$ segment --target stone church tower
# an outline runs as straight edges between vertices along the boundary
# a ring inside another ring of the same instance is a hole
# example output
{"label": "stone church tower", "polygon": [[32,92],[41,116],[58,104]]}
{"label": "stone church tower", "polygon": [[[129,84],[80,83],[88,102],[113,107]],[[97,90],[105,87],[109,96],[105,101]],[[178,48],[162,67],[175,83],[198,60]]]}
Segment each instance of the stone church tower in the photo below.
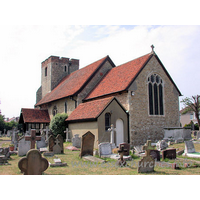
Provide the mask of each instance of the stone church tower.
{"label": "stone church tower", "polygon": [[75,71],[79,69],[79,60],[75,59],[71,59],[63,57],[62,58],[55,56],[51,56],[41,63],[41,87],[37,90],[36,97],[36,103],[38,103],[46,94],[51,92],[60,82],[64,77]]}

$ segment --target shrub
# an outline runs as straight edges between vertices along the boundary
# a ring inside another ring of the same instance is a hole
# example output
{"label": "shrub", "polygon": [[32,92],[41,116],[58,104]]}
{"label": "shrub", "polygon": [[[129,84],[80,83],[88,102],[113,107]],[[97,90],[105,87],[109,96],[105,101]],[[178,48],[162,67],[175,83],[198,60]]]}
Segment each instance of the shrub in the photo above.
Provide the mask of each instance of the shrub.
{"label": "shrub", "polygon": [[50,128],[55,136],[59,135],[58,134],[62,135],[63,139],[65,139],[66,135],[64,132],[66,128],[65,121],[67,119],[68,115],[65,113],[59,113],[55,115],[52,119],[50,123]]}

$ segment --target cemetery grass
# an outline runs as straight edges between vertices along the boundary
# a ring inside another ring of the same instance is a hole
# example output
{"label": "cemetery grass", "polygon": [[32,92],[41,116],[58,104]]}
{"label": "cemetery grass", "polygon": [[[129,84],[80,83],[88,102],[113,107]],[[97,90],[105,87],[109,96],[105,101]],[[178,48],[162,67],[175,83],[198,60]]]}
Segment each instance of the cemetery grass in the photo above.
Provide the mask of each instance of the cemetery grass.
{"label": "cemetery grass", "polygon": [[[70,146],[73,144],[64,142],[64,154],[57,154],[53,157],[46,157],[50,163],[54,163],[53,159],[57,157],[61,159],[62,162],[66,162],[68,166],[62,167],[49,167],[42,175],[146,175],[144,174],[151,175],[200,175],[200,167],[194,168],[193,167],[189,168],[174,169],[167,167],[161,167],[155,166],[154,172],[150,173],[137,173],[137,163],[141,158],[134,156],[134,159],[131,161],[127,161],[127,166],[123,167],[120,167],[116,165],[115,166],[116,160],[109,159],[105,159],[106,163],[100,164],[91,163],[87,161],[84,161],[79,157],[80,151],[72,151],[65,149],[66,146]],[[0,175],[22,175],[18,167],[18,163],[21,158],[17,155],[11,155],[11,159],[8,161],[10,165],[0,165]],[[184,148],[184,142],[179,144],[175,144],[169,147],[181,148],[179,149]],[[195,147],[197,151],[200,151],[200,144],[196,145],[195,143]],[[8,141],[5,141],[6,145],[9,146]]]}

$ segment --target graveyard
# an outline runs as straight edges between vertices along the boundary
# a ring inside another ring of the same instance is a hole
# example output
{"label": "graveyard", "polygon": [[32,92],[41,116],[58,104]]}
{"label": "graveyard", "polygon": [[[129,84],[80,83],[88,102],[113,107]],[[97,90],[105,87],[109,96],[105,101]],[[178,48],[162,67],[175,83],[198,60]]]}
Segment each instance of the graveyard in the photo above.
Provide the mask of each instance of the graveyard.
{"label": "graveyard", "polygon": [[[101,154],[96,154],[97,149],[94,149],[93,142],[94,139],[92,133],[87,132],[82,139],[82,145],[64,141],[62,143],[62,148],[59,147],[60,142],[59,137],[50,138],[55,145],[52,147],[55,151],[46,152],[45,148],[41,148],[39,153],[37,149],[39,138],[35,139],[36,143],[31,143],[32,137],[25,136],[29,145],[33,148],[25,155],[21,156],[14,151],[10,155],[8,160],[7,158],[7,163],[0,165],[0,175],[23,175],[27,164],[28,156],[29,158],[32,150],[35,156],[39,156],[44,164],[43,171],[39,174],[46,175],[200,175],[200,158],[188,157],[183,154],[178,153],[186,149],[185,142],[176,143],[170,142],[169,149],[162,150],[162,156],[166,156],[164,159],[160,158],[160,161],[151,159],[155,156],[157,151],[156,148],[151,146],[151,142],[149,140],[142,148],[143,153],[141,157],[134,151],[124,144],[121,149],[112,149],[110,143],[101,144],[102,149]],[[12,142],[11,137],[0,137],[0,147],[3,148],[9,147]],[[200,152],[200,143],[195,141],[192,146],[196,152]],[[190,152],[191,146],[187,147],[187,151]],[[166,154],[167,150],[169,154],[167,158]],[[107,155],[111,153],[112,157]],[[90,149],[94,150],[94,153],[90,150]],[[72,146],[75,144],[76,147]],[[175,156],[174,153],[174,148],[175,150]]]}

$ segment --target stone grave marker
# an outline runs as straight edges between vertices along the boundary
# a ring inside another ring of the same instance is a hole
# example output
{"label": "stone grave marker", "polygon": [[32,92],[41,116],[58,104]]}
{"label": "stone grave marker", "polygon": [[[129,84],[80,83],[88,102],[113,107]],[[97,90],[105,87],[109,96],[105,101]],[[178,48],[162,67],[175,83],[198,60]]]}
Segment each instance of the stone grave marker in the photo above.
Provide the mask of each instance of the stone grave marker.
{"label": "stone grave marker", "polygon": [[0,137],[2,137],[2,131],[0,131]]}
{"label": "stone grave marker", "polygon": [[194,145],[192,141],[185,141],[185,151],[186,155],[188,153],[195,153],[195,149]]}
{"label": "stone grave marker", "polygon": [[50,167],[60,167],[67,166],[67,163],[62,163],[61,159],[57,158],[55,159],[54,160],[54,164],[51,164],[50,162]]}
{"label": "stone grave marker", "polygon": [[9,147],[5,147],[7,148],[0,148],[0,165],[5,164],[9,164],[7,160],[11,157],[10,156]]}
{"label": "stone grave marker", "polygon": [[36,136],[36,131],[37,130],[33,129],[31,131],[31,136],[25,136],[25,140],[27,141],[31,141],[31,149],[35,149],[35,143],[36,141],[40,141],[41,140],[41,136]]}
{"label": "stone grave marker", "polygon": [[27,154],[27,153],[30,149],[31,142],[29,141],[27,141],[25,140],[25,136],[22,136],[18,141],[18,156],[23,156]]}
{"label": "stone grave marker", "polygon": [[125,166],[126,164],[126,162],[123,158],[124,153],[128,153],[126,152],[129,150],[125,149],[126,148],[122,145],[120,149],[118,151],[119,155],[120,153],[120,158],[117,162],[118,165],[121,166]]}
{"label": "stone grave marker", "polygon": [[45,135],[42,135],[41,138],[41,140],[36,142],[37,149],[44,148],[48,145],[47,144],[45,140]]}
{"label": "stone grave marker", "polygon": [[7,137],[10,137],[11,136],[11,132],[13,131],[9,130],[7,132]]}
{"label": "stone grave marker", "polygon": [[172,149],[167,149],[162,151],[162,158],[164,161],[165,158],[172,159],[176,159],[176,149],[174,148],[170,148]]}
{"label": "stone grave marker", "polygon": [[138,163],[138,173],[145,172],[145,173],[148,172],[152,172],[154,171],[155,161],[150,154],[150,153],[153,148],[151,145],[151,140],[147,140],[147,143],[143,146],[143,150],[145,150],[145,155]]}
{"label": "stone grave marker", "polygon": [[64,153],[63,141],[64,142],[63,138],[59,133],[56,138],[56,140],[60,141],[59,142],[59,145],[61,149],[61,153]]}
{"label": "stone grave marker", "polygon": [[71,140],[69,137],[69,135],[71,131],[67,128],[66,127],[66,131],[63,132],[66,133],[66,142],[70,142]]}
{"label": "stone grave marker", "polygon": [[121,143],[119,144],[119,148],[120,150],[123,146],[125,150],[126,149],[128,151],[124,152],[124,154],[122,155],[128,156],[130,151],[130,144],[126,143]]}
{"label": "stone grave marker", "polygon": [[26,157],[21,158],[18,163],[18,167],[24,174],[25,175],[42,175],[43,172],[48,168],[49,164],[47,159],[42,157],[39,151],[35,149],[30,149],[32,150],[29,150],[26,156]]}
{"label": "stone grave marker", "polygon": [[72,139],[72,145],[78,148],[81,148],[81,137],[80,139],[79,134],[75,134],[73,138]]}
{"label": "stone grave marker", "polygon": [[94,142],[95,138],[94,134],[93,134],[89,131],[82,136],[81,149],[80,157],[82,157],[86,155],[90,155],[93,156]]}
{"label": "stone grave marker", "polygon": [[196,139],[199,140],[200,138],[200,131],[198,131],[196,135]]}
{"label": "stone grave marker", "polygon": [[49,151],[52,152],[53,152],[53,147],[55,144],[54,140],[55,142],[55,137],[53,135],[49,135],[51,136],[48,138],[48,143]]}
{"label": "stone grave marker", "polygon": [[18,134],[19,130],[18,132],[15,128],[12,130],[11,140],[11,144],[14,144],[14,150],[17,150],[18,144]]}
{"label": "stone grave marker", "polygon": [[49,130],[49,126],[47,126],[45,127],[47,128],[42,130],[46,132],[46,139],[45,137],[46,143],[48,141],[50,129]]}
{"label": "stone grave marker", "polygon": [[156,150],[150,150],[150,154],[155,160],[156,161],[160,161],[160,151]]}
{"label": "stone grave marker", "polygon": [[161,140],[159,141],[158,141],[156,145],[157,149],[158,151],[159,149],[159,151],[167,148],[168,146],[167,142],[165,140]]}
{"label": "stone grave marker", "polygon": [[61,142],[57,139],[56,138],[56,143],[53,147],[53,150],[54,154],[61,154],[61,148],[59,144]]}
{"label": "stone grave marker", "polygon": [[99,149],[99,156],[102,157],[110,157],[112,153],[112,147],[110,143],[108,142],[104,142],[102,143],[101,143],[98,145]]}

